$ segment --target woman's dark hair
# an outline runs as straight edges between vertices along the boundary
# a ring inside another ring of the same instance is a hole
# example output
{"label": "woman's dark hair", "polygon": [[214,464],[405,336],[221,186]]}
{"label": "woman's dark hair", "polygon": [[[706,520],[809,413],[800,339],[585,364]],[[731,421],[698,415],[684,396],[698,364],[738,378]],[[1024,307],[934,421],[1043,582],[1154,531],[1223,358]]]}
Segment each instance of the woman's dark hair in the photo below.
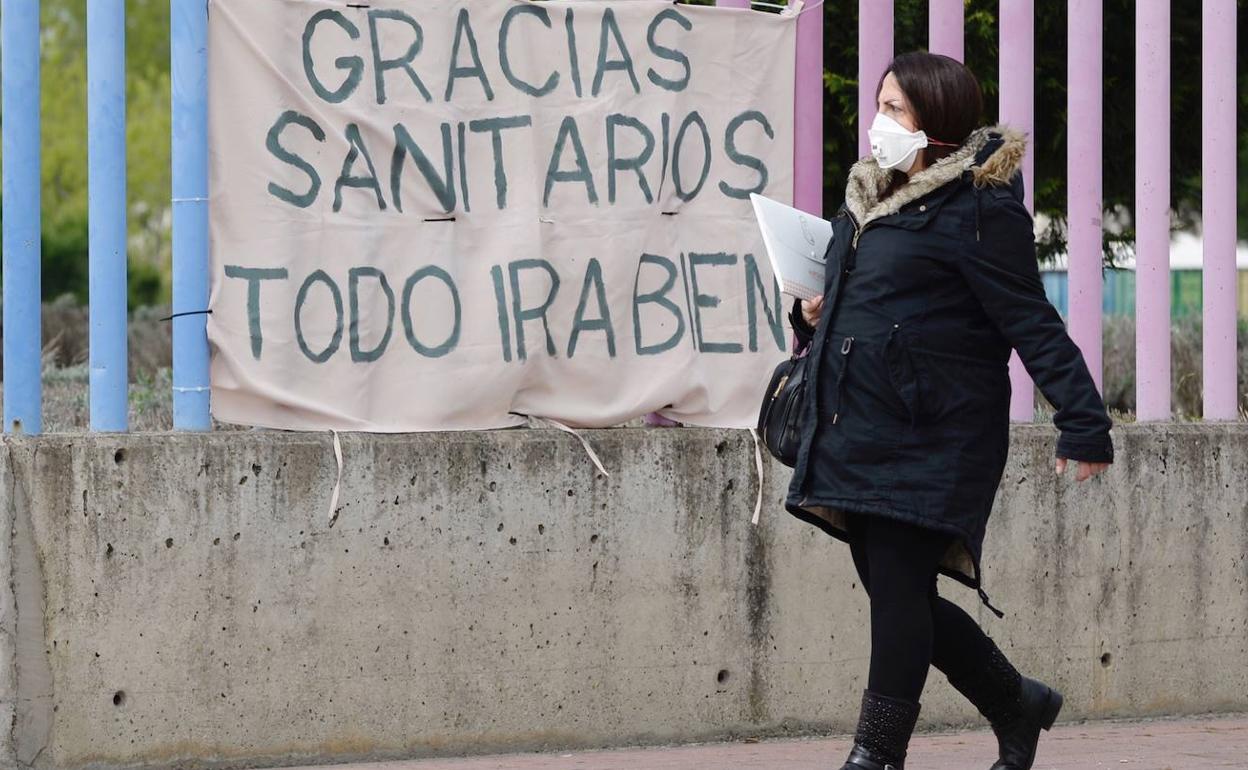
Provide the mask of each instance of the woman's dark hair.
{"label": "woman's dark hair", "polygon": [[[950,147],[930,145],[922,151],[925,164],[929,165],[955,151],[982,122],[983,98],[979,82],[965,65],[947,56],[922,52],[912,52],[898,55],[891,61],[877,86],[876,94],[877,100],[887,73],[893,73],[914,110],[917,126],[930,138],[956,146]],[[896,182],[889,187],[895,189]]]}

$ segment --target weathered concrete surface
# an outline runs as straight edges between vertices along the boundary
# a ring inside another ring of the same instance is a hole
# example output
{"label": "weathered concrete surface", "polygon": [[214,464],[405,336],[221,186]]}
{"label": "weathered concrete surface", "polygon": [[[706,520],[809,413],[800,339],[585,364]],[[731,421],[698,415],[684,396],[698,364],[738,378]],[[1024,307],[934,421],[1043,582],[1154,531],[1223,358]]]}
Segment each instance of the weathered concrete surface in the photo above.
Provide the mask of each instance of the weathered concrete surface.
{"label": "weathered concrete surface", "polygon": [[[345,466],[339,523],[330,530],[327,507],[335,477],[330,436],[278,433],[70,436],[4,440],[0,468],[0,567],[12,576],[0,602],[0,719],[19,718],[0,740],[7,762],[50,768],[286,764],[845,732],[852,726],[866,663],[866,600],[854,586],[846,547],[780,510],[788,471],[770,465],[761,527],[749,525],[756,487],[752,444],[746,432],[683,429],[589,432],[612,477],[599,476],[573,438],[552,430],[401,436],[343,435]],[[1106,478],[1082,486],[1052,477],[1052,430],[1020,427],[986,548],[987,588],[1009,614],[1003,622],[978,609],[969,591],[950,584],[945,592],[971,608],[1022,667],[1068,692],[1067,718],[1248,711],[1248,425],[1127,426],[1117,431],[1120,462]],[[928,726],[970,723],[971,713],[935,675],[924,698]]]}

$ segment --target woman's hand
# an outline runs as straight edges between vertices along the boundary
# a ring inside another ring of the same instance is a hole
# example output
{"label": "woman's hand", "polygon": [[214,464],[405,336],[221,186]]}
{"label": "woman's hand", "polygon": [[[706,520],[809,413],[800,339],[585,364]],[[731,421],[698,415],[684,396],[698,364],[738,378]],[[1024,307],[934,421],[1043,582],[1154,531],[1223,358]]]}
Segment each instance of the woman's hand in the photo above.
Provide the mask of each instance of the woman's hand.
{"label": "woman's hand", "polygon": [[808,325],[812,327],[817,326],[823,307],[824,297],[820,296],[812,300],[802,300],[801,305],[801,310],[803,318]]}
{"label": "woman's hand", "polygon": [[[1082,482],[1101,474],[1109,468],[1110,464],[1106,463],[1077,461],[1078,465],[1076,480]],[[1067,458],[1057,458],[1055,468],[1057,475],[1062,475],[1066,470],[1068,463]]]}

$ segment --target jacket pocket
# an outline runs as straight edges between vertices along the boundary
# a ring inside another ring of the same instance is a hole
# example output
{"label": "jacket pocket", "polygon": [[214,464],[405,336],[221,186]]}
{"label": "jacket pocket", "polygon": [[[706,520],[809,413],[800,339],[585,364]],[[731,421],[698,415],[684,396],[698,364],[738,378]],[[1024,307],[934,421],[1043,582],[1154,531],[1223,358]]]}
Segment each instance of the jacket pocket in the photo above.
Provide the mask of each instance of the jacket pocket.
{"label": "jacket pocket", "polygon": [[942,429],[957,433],[974,433],[983,429],[986,424],[1008,418],[1009,386],[1008,367],[976,357],[913,347],[911,359],[914,365],[919,398],[923,406],[922,422],[941,425]]}
{"label": "jacket pocket", "polygon": [[912,428],[918,423],[919,414],[918,381],[915,367],[907,345],[901,325],[894,323],[889,333],[885,346],[885,358],[890,381],[895,392],[904,406]]}
{"label": "jacket pocket", "polygon": [[910,417],[893,384],[886,359],[884,335],[857,336],[836,334],[829,336],[823,364],[819,376],[819,433],[815,435],[818,458],[813,462],[832,462],[857,469],[855,473],[868,469],[876,469],[893,458],[897,446],[909,429]]}

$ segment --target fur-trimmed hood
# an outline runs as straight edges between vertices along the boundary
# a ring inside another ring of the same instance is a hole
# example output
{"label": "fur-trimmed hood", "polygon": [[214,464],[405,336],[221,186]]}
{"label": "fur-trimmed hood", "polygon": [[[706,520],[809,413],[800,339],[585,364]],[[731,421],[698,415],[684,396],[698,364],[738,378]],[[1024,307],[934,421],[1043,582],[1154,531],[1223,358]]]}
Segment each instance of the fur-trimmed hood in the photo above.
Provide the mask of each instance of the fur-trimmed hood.
{"label": "fur-trimmed hood", "polygon": [[[1015,174],[1020,170],[1026,149],[1026,137],[1024,133],[1002,124],[976,129],[957,150],[914,175],[908,182],[882,201],[877,198],[891,181],[892,172],[881,168],[874,157],[869,156],[859,161],[851,168],[846,193],[846,206],[860,227],[875,219],[897,213],[906,204],[924,196],[970,172],[975,187],[1009,185]],[[983,158],[986,149],[991,149],[988,155]]]}

